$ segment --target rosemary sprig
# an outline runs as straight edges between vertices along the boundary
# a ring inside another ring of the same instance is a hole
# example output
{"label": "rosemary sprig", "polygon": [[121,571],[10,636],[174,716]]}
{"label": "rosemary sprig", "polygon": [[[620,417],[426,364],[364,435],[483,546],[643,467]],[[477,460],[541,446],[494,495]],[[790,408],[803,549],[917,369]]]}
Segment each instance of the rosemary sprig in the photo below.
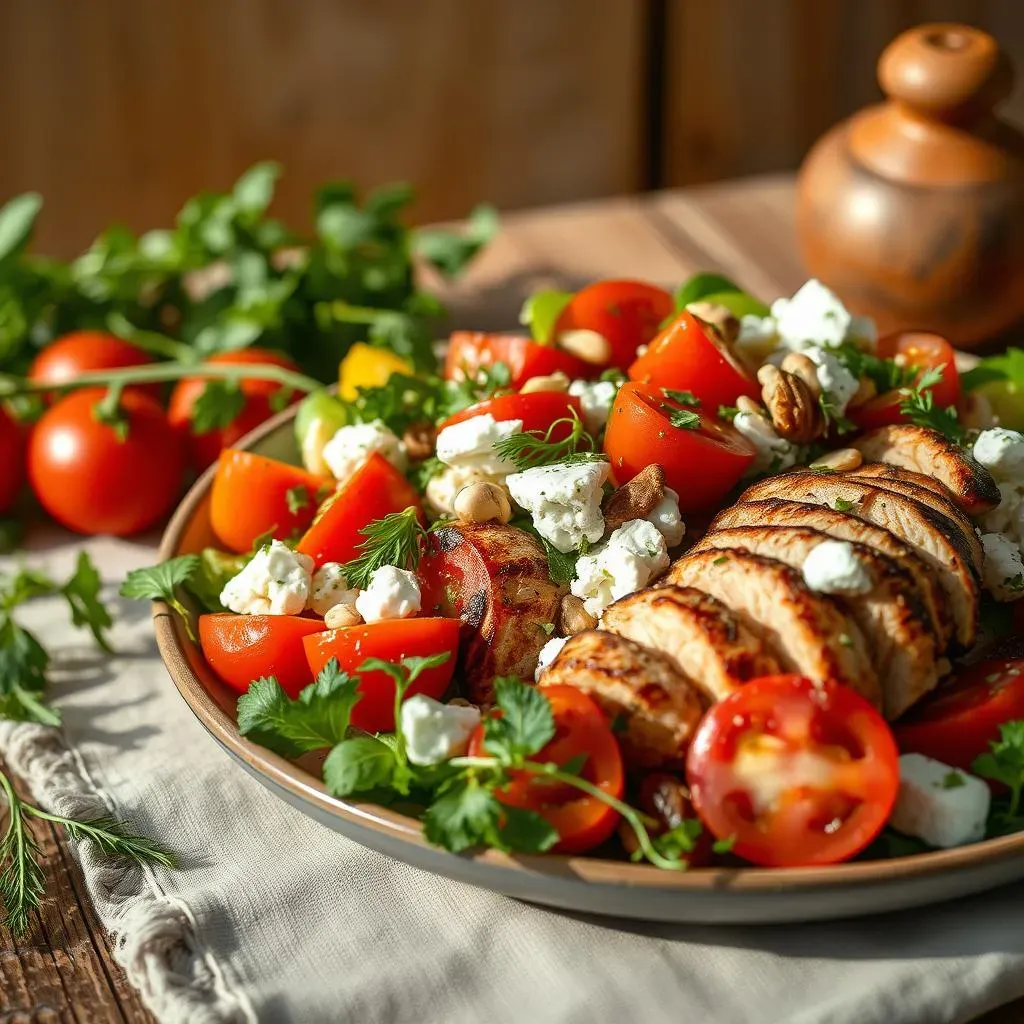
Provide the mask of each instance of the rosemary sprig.
{"label": "rosemary sprig", "polygon": [[[582,461],[600,457],[598,444],[595,438],[587,432],[578,414],[572,409],[570,415],[554,421],[545,432],[535,431],[526,431],[498,440],[493,446],[496,453],[503,459],[511,463],[520,471],[570,461]],[[567,423],[570,428],[568,435],[558,440],[554,439],[554,433],[563,431]]]}
{"label": "rosemary sprig", "polygon": [[371,577],[376,570],[387,565],[414,571],[418,564],[428,531],[420,524],[416,508],[411,506],[401,512],[391,513],[359,530],[365,539],[359,546],[359,555],[344,566],[344,574],[349,586],[364,589],[369,585]]}

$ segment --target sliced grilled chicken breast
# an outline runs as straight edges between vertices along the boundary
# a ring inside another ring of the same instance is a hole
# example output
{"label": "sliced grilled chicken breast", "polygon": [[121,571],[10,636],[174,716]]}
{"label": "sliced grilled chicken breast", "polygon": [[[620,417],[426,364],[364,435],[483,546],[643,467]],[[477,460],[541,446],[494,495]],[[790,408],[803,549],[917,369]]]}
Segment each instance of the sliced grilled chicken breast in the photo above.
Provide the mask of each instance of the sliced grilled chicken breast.
{"label": "sliced grilled chicken breast", "polygon": [[977,635],[978,585],[972,564],[970,547],[960,528],[946,516],[914,498],[883,489],[871,481],[852,479],[846,474],[822,474],[797,472],[767,478],[752,485],[741,496],[741,502],[777,497],[808,504],[823,505],[847,512],[890,531],[909,545],[935,571],[947,597],[955,625],[955,638],[965,648],[972,645]]}
{"label": "sliced grilled chicken breast", "polygon": [[[883,708],[887,718],[894,719],[935,686],[939,678],[936,641],[923,606],[917,596],[911,577],[893,562],[866,545],[851,542],[857,559],[873,581],[872,589],[864,594],[837,595],[837,600],[853,617],[877,659],[883,692]],[[695,551],[738,548],[781,561],[799,570],[814,549],[830,539],[825,533],[808,527],[784,526],[749,526],[709,532],[695,547]]]}
{"label": "sliced grilled chicken breast", "polygon": [[732,549],[704,551],[683,556],[671,566],[665,582],[698,588],[726,604],[749,629],[766,641],[784,669],[822,681],[829,679],[851,686],[877,707],[882,707],[881,685],[859,626],[831,598],[809,590],[800,572],[779,561],[745,551]]}
{"label": "sliced grilled chicken breast", "polygon": [[886,529],[848,513],[840,512],[829,506],[804,504],[779,498],[769,498],[757,501],[743,502],[725,509],[712,522],[709,532],[751,525],[767,525],[811,527],[833,538],[867,545],[898,564],[912,578],[917,596],[927,610],[932,631],[937,638],[939,650],[943,650],[953,634],[953,625],[942,589],[931,570],[912,548]]}
{"label": "sliced grilled chicken breast", "polygon": [[939,480],[952,494],[958,505],[970,515],[978,515],[996,507],[1000,500],[999,490],[989,472],[972,458],[957,444],[932,429],[910,424],[885,426],[869,432],[853,444],[868,460],[892,464]]}
{"label": "sliced grilled chicken breast", "polygon": [[613,722],[618,719],[622,726],[617,736],[627,766],[649,768],[680,764],[702,714],[703,705],[698,691],[677,669],[668,658],[625,637],[591,629],[571,637],[542,676],[542,685],[567,685],[587,693]]}
{"label": "sliced grilled chicken breast", "polygon": [[701,692],[710,703],[722,700],[751,678],[779,673],[780,666],[763,641],[723,604],[710,595],[696,589],[669,585],[646,589],[617,600],[605,610],[600,622],[601,629],[627,638],[667,657]]}

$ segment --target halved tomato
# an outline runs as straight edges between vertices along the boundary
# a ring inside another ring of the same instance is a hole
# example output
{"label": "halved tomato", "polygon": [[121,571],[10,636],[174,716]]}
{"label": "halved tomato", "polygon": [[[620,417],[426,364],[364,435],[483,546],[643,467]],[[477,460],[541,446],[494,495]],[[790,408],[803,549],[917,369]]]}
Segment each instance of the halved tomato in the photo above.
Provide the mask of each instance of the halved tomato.
{"label": "halved tomato", "polygon": [[490,414],[497,421],[520,419],[523,423],[523,430],[544,433],[558,420],[567,420],[565,424],[552,432],[551,440],[559,440],[567,436],[571,430],[571,424],[567,419],[574,414],[581,416],[580,399],[562,392],[550,391],[536,392],[498,396],[473,405],[451,416],[438,427],[439,432],[447,427],[480,415]]}
{"label": "halved tomato", "polygon": [[662,324],[674,311],[674,300],[670,293],[661,288],[643,282],[631,280],[607,280],[593,283],[580,290],[561,313],[554,327],[554,338],[569,330],[590,330],[602,335],[609,343],[611,350],[610,365],[626,370],[635,359],[638,347],[649,343],[658,333]]}
{"label": "halved tomato", "polygon": [[199,639],[204,658],[217,675],[228,685],[242,693],[246,692],[253,681],[263,676],[274,676],[287,694],[294,699],[302,688],[314,681],[303,645],[304,637],[325,631],[323,620],[287,615],[248,615],[224,613],[213,613],[199,616]]}
{"label": "halved tomato", "polygon": [[[568,686],[552,686],[542,689],[551,704],[556,726],[555,737],[530,760],[562,766],[583,755],[586,759],[580,775],[607,794],[621,799],[624,789],[624,774],[620,751],[609,726],[598,706],[585,693]],[[599,845],[612,835],[619,819],[619,813],[602,801],[564,783],[546,780],[528,772],[513,772],[510,784],[496,794],[502,803],[538,812],[555,828],[561,838],[552,850],[563,853],[582,853]],[[482,725],[473,733],[469,747],[469,756],[487,756],[484,740],[484,729]]]}
{"label": "halved tomato", "polygon": [[518,389],[530,378],[562,372],[573,379],[595,376],[599,369],[552,345],[543,345],[525,336],[459,331],[451,335],[445,363],[445,379],[457,380],[472,376],[479,370],[500,362],[508,366],[511,376],[511,387]]}
{"label": "halved tomato", "polygon": [[335,658],[342,669],[352,675],[360,674],[359,692],[363,695],[352,711],[351,724],[369,732],[386,732],[395,729],[394,709],[395,681],[383,671],[357,672],[367,659],[375,658],[396,664],[406,657],[425,657],[448,652],[449,658],[441,665],[425,670],[410,687],[405,697],[421,693],[440,700],[450,684],[456,663],[460,622],[456,619],[423,617],[397,620],[390,620],[326,631],[308,636],[303,642],[309,669],[315,677],[331,658]]}
{"label": "halved tomato", "polygon": [[[961,396],[962,389],[955,361],[955,351],[945,339],[935,334],[919,332],[903,332],[880,339],[875,353],[882,358],[895,360],[905,367],[916,367],[919,371],[914,380],[919,380],[926,370],[942,368],[942,380],[926,390],[931,392],[935,406],[943,408],[956,405]],[[903,399],[899,388],[886,392],[849,410],[849,416],[857,426],[863,429],[871,429],[891,424],[907,422],[907,417],[899,410]]]}
{"label": "halved tomato", "polygon": [[330,491],[332,482],[297,467],[247,451],[228,449],[221,453],[212,488],[210,513],[211,525],[219,540],[231,550],[240,553],[249,552],[255,539],[270,532],[279,540],[303,533],[311,524],[321,501]]}
{"label": "halved tomato", "polygon": [[734,838],[733,853],[757,864],[769,866],[823,865],[847,860],[865,848],[883,828],[891,813],[899,787],[898,753],[891,731],[876,710],[853,690],[832,682],[817,684],[800,676],[761,677],[710,708],[699,726],[688,753],[686,771],[694,805],[705,826],[719,839]]}
{"label": "halved tomato", "polygon": [[330,562],[346,563],[353,559],[365,538],[360,532],[365,526],[389,514],[403,511],[412,506],[421,511],[419,495],[402,473],[375,451],[342,487],[324,502],[309,528],[297,545],[297,550],[312,557],[317,566]]}
{"label": "halved tomato", "polygon": [[[742,435],[713,415],[682,405],[655,389],[631,382],[624,385],[617,394],[605,433],[604,447],[610,458],[612,474],[620,486],[651,464],[659,464],[665,470],[665,484],[679,493],[681,511],[702,512],[715,508],[737,483],[755,458],[756,451]],[[678,424],[688,420],[688,426],[673,425],[673,418]]]}
{"label": "halved tomato", "polygon": [[703,403],[704,407],[715,413],[720,405],[733,406],[740,395],[760,399],[761,387],[731,352],[727,344],[713,331],[704,325],[688,311],[683,311],[650,344],[645,354],[638,358],[628,369],[629,378],[652,387],[689,391]]}

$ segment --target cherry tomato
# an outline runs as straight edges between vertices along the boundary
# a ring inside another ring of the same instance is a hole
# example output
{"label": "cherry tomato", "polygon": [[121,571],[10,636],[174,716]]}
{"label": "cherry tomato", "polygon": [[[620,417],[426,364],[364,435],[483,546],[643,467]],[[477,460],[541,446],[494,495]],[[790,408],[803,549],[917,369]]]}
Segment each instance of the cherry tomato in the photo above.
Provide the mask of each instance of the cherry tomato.
{"label": "cherry tomato", "polygon": [[[183,378],[175,387],[171,395],[168,412],[170,422],[188,442],[194,469],[200,472],[215,461],[222,449],[234,446],[241,438],[275,413],[273,399],[281,397],[286,390],[282,385],[267,380],[243,379],[239,386],[245,399],[243,408],[229,425],[197,434],[192,430],[192,410],[208,382],[200,378]],[[242,363],[279,366],[291,370],[297,369],[296,364],[280,353],[258,348],[241,349],[212,356],[207,362],[218,365]]]}
{"label": "cherry tomato", "polygon": [[24,482],[25,474],[25,439],[20,425],[0,404],[0,514],[7,512],[13,505]]}
{"label": "cherry tomato", "polygon": [[[84,330],[70,333],[57,338],[43,349],[32,362],[28,375],[29,380],[40,383],[64,384],[76,380],[82,373],[139,366],[153,362],[152,357],[139,347],[105,332]],[[158,400],[162,394],[159,382],[132,386]]]}
{"label": "cherry tomato", "polygon": [[221,542],[231,550],[240,553],[249,552],[255,539],[272,531],[275,538],[283,539],[306,532],[314,519],[318,506],[332,488],[331,482],[297,467],[246,451],[228,449],[221,453],[212,488],[210,516],[211,526]]}
{"label": "cherry tomato", "polygon": [[[955,363],[955,352],[949,343],[938,335],[927,333],[905,332],[887,336],[878,341],[876,352],[882,358],[895,359],[904,366],[920,368],[917,381],[926,370],[940,368],[943,372],[942,379],[930,388],[936,407],[955,406],[961,397],[962,389]],[[884,393],[850,410],[848,415],[859,428],[868,429],[908,421],[899,408],[903,398],[896,389]]]}
{"label": "cherry tomato", "polygon": [[330,562],[346,563],[356,557],[359,547],[366,538],[360,532],[365,526],[389,514],[402,511],[410,507],[421,508],[418,493],[400,472],[378,453],[374,452],[342,487],[322,505],[313,522],[297,545],[297,550],[312,557],[317,566]]}
{"label": "cherry tomato", "polygon": [[954,681],[932,692],[910,710],[893,728],[901,752],[922,754],[970,772],[975,758],[989,751],[989,743],[999,739],[999,726],[1004,722],[1024,718],[1024,658],[995,658],[979,662],[961,671]]}
{"label": "cherry tomato", "polygon": [[647,351],[629,367],[628,374],[631,379],[654,387],[688,391],[701,400],[703,407],[713,413],[722,405],[733,406],[740,395],[759,400],[761,389],[759,384],[734,357],[726,344],[715,332],[701,324],[690,312],[684,311],[663,330],[650,344]]}
{"label": "cherry tomato", "polygon": [[899,788],[898,753],[892,734],[881,716],[853,690],[831,682],[818,685],[804,678],[792,675],[757,678],[709,710],[699,726],[688,753],[686,771],[695,809],[706,827],[719,839],[734,837],[733,853],[764,866],[824,865],[847,860],[872,842],[889,818]]}
{"label": "cherry tomato", "polygon": [[639,346],[650,342],[658,333],[662,324],[674,312],[674,300],[666,290],[643,282],[628,280],[599,281],[585,287],[574,296],[555,322],[554,335],[556,340],[563,331],[589,329],[605,337],[611,348],[610,364],[625,371],[634,360]]}
{"label": "cherry tomato", "polygon": [[[551,704],[556,726],[555,737],[531,759],[539,762],[563,765],[583,754],[587,757],[580,775],[608,795],[621,799],[624,789],[624,774],[620,751],[609,726],[598,706],[586,695],[572,687],[553,685],[542,690]],[[553,851],[563,853],[582,853],[599,845],[613,834],[619,819],[619,813],[602,801],[567,784],[542,780],[531,772],[513,773],[510,784],[496,794],[503,804],[537,812],[555,828],[560,838]],[[484,729],[481,725],[473,734],[469,747],[469,756],[487,756],[484,740]]]}
{"label": "cherry tomato", "polygon": [[[606,430],[604,446],[611,462],[612,473],[619,485],[626,483],[652,462],[663,466],[666,485],[680,493],[680,509],[685,512],[703,512],[717,507],[753,462],[756,452],[749,442],[730,426],[698,409],[688,409],[640,383],[624,384],[617,394]],[[672,425],[670,415],[681,412],[693,412],[700,418],[692,430]]]}
{"label": "cherry tomato", "polygon": [[447,661],[422,673],[407,691],[406,697],[421,693],[440,700],[450,684],[456,664],[460,622],[456,619],[423,617],[399,620],[390,620],[327,631],[306,637],[303,642],[308,663],[314,676],[334,657],[342,669],[352,675],[360,674],[358,690],[363,695],[351,712],[351,724],[369,732],[387,732],[395,729],[394,709],[395,681],[383,671],[357,672],[367,659],[376,658],[395,664],[408,657],[429,657],[436,654],[449,653]]}
{"label": "cherry tomato", "polygon": [[551,440],[561,440],[568,436],[573,428],[569,418],[574,414],[581,417],[581,406],[578,398],[562,392],[541,391],[524,394],[514,394],[499,396],[473,405],[448,418],[438,428],[439,432],[447,427],[480,415],[489,414],[497,421],[517,419],[523,420],[523,431],[537,431],[544,435],[556,421],[566,420],[551,432]]}
{"label": "cherry tomato", "polygon": [[528,337],[463,331],[453,333],[450,340],[445,365],[445,379],[458,380],[474,374],[480,369],[500,362],[509,367],[512,387],[518,389],[530,378],[550,375],[560,370],[572,379],[587,378],[596,375],[599,369],[552,345],[541,345]]}
{"label": "cherry tomato", "polygon": [[124,391],[119,403],[128,427],[123,441],[113,427],[97,420],[96,407],[107,394],[104,388],[83,388],[56,402],[37,422],[30,436],[28,451],[28,473],[31,486],[46,511],[61,524],[80,533],[128,536],[152,526],[170,511],[178,498],[187,462],[181,442],[156,401],[137,391]]}
{"label": "cherry tomato", "polygon": [[248,615],[224,613],[200,615],[198,624],[201,650],[206,661],[221,680],[234,689],[244,693],[252,682],[262,676],[274,676],[288,695],[294,699],[303,688],[314,680],[303,646],[303,638],[326,630],[322,620],[288,615]]}

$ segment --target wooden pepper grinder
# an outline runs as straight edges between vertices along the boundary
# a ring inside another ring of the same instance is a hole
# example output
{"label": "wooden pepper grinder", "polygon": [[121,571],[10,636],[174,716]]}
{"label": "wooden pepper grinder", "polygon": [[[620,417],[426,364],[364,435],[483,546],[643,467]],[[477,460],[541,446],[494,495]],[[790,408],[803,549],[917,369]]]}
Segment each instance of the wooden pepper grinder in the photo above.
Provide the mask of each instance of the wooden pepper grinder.
{"label": "wooden pepper grinder", "polygon": [[865,109],[823,135],[807,156],[800,172],[797,217],[799,239],[808,271],[835,290],[850,310],[876,318],[881,333],[906,329],[934,330],[962,346],[976,346],[1024,318],[1024,136],[994,115],[994,107],[1011,92],[1013,68],[992,37],[976,28],[955,24],[927,24],[905,31],[886,48],[878,63],[878,78],[888,101]]}

